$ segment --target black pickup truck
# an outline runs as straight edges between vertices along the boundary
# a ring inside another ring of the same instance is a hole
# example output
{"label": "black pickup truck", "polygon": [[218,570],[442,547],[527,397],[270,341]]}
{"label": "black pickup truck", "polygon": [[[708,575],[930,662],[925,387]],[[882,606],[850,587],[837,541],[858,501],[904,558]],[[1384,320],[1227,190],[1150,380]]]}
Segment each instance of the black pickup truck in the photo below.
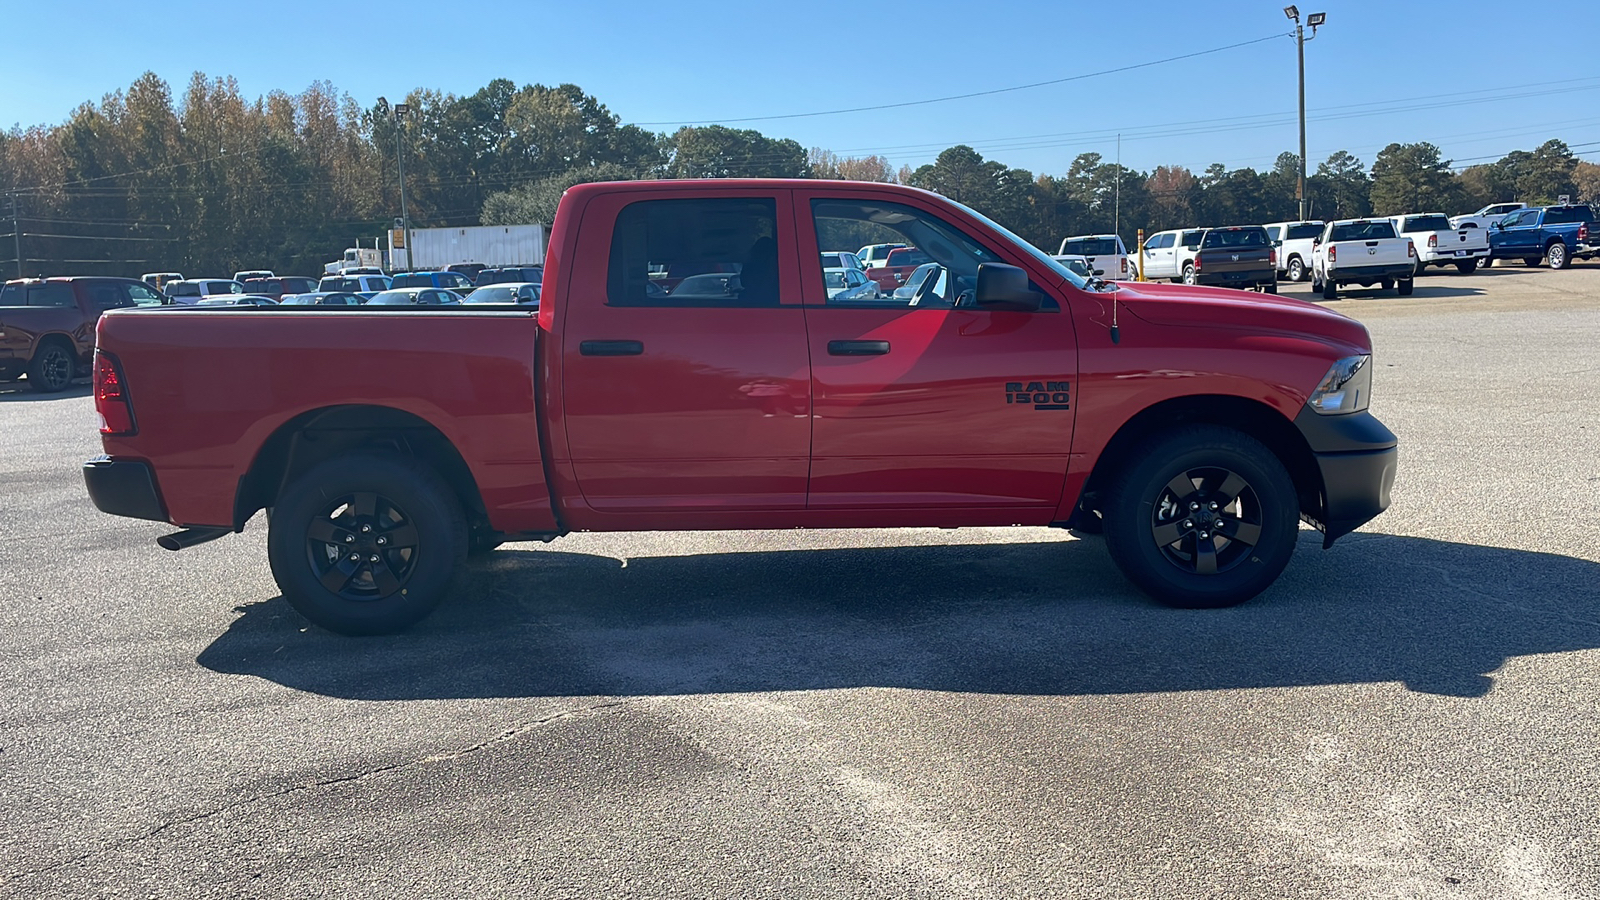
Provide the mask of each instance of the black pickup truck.
{"label": "black pickup truck", "polygon": [[0,287],[0,381],[13,380],[26,374],[29,389],[47,394],[64,390],[75,376],[89,371],[95,342],[95,328],[101,313],[109,309],[162,304],[162,298],[150,286],[132,279],[109,277],[57,277],[45,279],[11,280]]}
{"label": "black pickup truck", "polygon": [[1264,226],[1231,226],[1211,229],[1206,232],[1193,262],[1193,284],[1254,289],[1267,293],[1277,293],[1276,273],[1277,269],[1276,252]]}

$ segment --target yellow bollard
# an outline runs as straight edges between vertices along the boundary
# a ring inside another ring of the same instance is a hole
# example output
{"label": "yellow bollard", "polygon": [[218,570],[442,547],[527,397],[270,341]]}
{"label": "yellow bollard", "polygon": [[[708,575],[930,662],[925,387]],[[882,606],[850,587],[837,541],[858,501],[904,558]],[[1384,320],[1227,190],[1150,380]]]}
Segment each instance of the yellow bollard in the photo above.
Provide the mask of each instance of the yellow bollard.
{"label": "yellow bollard", "polygon": [[1136,237],[1137,257],[1136,261],[1137,281],[1142,282],[1146,281],[1144,273],[1143,259],[1144,241],[1145,241],[1144,230],[1141,228],[1137,230]]}

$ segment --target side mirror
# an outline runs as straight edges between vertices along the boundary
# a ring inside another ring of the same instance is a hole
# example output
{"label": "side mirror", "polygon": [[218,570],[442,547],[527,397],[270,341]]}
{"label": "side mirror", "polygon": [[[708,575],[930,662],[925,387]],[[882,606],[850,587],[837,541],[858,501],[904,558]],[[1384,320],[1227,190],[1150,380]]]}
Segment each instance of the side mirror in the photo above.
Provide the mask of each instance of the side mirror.
{"label": "side mirror", "polygon": [[1096,276],[1101,276],[1105,274],[1104,269],[1094,269],[1092,274]]}
{"label": "side mirror", "polygon": [[978,266],[974,301],[977,307],[990,309],[1013,311],[1036,311],[1040,309],[1043,297],[1029,288],[1028,274],[1022,268],[1000,263],[985,263]]}
{"label": "side mirror", "polygon": [[1503,230],[1505,227],[1504,222],[1496,221],[1493,225],[1494,228],[1498,230]]}
{"label": "side mirror", "polygon": [[1320,235],[1313,238],[1313,245],[1316,246],[1322,244],[1322,238]]}

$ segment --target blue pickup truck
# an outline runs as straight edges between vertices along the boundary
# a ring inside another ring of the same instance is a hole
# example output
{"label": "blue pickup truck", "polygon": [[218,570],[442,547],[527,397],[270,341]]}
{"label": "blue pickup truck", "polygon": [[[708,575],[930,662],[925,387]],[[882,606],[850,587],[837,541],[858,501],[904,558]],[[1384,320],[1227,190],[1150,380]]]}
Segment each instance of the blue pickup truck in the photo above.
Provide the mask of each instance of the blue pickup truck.
{"label": "blue pickup truck", "polygon": [[1490,230],[1490,259],[1521,259],[1530,267],[1547,260],[1551,269],[1563,269],[1574,259],[1587,259],[1600,255],[1600,232],[1596,224],[1594,211],[1588,204],[1528,208],[1514,212],[1494,224]]}

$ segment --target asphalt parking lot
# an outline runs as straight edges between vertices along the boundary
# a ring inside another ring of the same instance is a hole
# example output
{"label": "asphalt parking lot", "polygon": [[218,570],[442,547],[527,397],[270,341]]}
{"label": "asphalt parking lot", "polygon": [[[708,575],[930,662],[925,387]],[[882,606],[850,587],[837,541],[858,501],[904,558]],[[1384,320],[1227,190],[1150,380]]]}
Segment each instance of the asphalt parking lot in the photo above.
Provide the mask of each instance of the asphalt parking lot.
{"label": "asphalt parking lot", "polygon": [[164,526],[102,516],[85,499],[77,465],[99,450],[86,386],[45,398],[0,384],[0,896],[26,897],[527,896],[578,897],[1600,897],[1600,403],[1600,262],[1556,272],[1504,265],[1469,277],[1433,270],[1410,298],[1352,288],[1330,304],[1367,323],[1376,341],[1374,410],[1402,439],[1402,467],[1391,510],[1326,553],[1307,531],[1285,577],[1266,594],[1237,610],[1177,612],[1151,604],[1119,577],[1098,541],[1042,529],[588,535],[497,551],[439,613],[403,636],[352,641],[310,628],[280,599],[266,567],[264,527],[175,555],[153,545]]}

